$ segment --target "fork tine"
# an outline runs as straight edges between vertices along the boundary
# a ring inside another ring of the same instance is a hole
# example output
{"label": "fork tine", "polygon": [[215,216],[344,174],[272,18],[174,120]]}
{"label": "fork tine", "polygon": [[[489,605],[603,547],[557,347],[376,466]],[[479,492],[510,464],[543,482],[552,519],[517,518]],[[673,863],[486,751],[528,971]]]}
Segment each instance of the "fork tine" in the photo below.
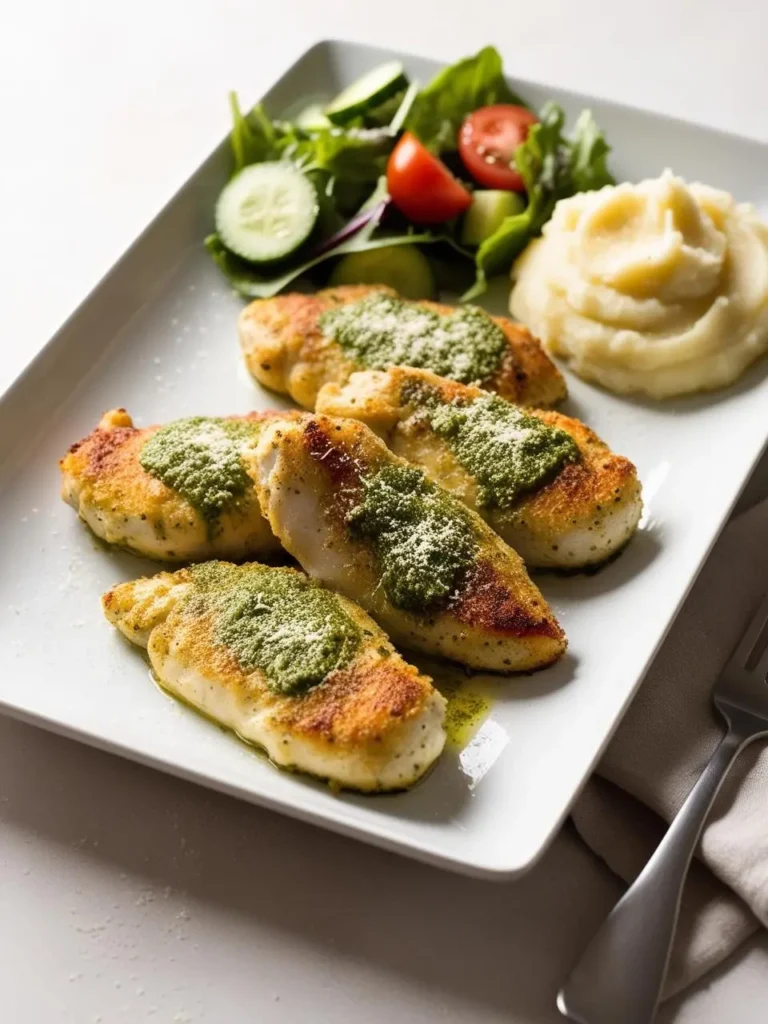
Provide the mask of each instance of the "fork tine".
{"label": "fork tine", "polygon": [[729,664],[736,665],[740,668],[745,668],[752,659],[753,651],[760,661],[762,652],[755,651],[758,640],[764,639],[764,631],[768,622],[768,595],[766,595],[756,612],[747,630],[743,636],[730,659]]}

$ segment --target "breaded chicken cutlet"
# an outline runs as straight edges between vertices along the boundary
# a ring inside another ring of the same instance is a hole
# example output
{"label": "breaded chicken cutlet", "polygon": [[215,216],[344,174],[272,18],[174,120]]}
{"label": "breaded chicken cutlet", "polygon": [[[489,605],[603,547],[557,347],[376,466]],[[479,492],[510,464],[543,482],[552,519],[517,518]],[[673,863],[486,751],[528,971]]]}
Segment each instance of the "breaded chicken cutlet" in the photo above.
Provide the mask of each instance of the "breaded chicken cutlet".
{"label": "breaded chicken cutlet", "polygon": [[105,413],[96,430],[72,446],[60,463],[62,496],[96,535],[107,542],[153,559],[178,563],[204,560],[214,557],[238,560],[248,557],[263,557],[280,549],[262,513],[243,453],[255,444],[263,425],[276,417],[295,414],[264,412],[228,417],[192,417],[138,430],[124,408]]}
{"label": "breaded chicken cutlet", "polygon": [[503,317],[492,317],[476,306],[452,307],[432,302],[416,302],[400,299],[391,287],[368,285],[351,285],[327,289],[314,294],[292,293],[250,302],[239,318],[239,335],[247,368],[260,383],[276,392],[286,393],[305,409],[314,410],[318,392],[325,383],[344,384],[355,370],[385,369],[392,365],[408,365],[426,369],[460,382],[477,384],[523,405],[551,406],[567,395],[563,377],[527,328]]}
{"label": "breaded chicken cutlet", "polygon": [[565,636],[544,598],[529,578],[520,557],[501,540],[480,517],[447,492],[430,482],[420,470],[394,455],[368,427],[358,421],[307,414],[297,420],[266,426],[256,447],[254,475],[258,476],[260,501],[275,535],[311,576],[355,600],[370,613],[399,645],[446,657],[473,668],[504,672],[536,669],[557,660],[566,648]]}
{"label": "breaded chicken cutlet", "polygon": [[426,371],[402,367],[354,373],[345,385],[328,384],[319,392],[317,412],[361,420],[374,430],[396,454],[421,467],[429,477],[474,509],[533,568],[579,569],[599,564],[620,550],[635,532],[642,510],[641,487],[631,461],[614,453],[584,423],[556,412],[519,408],[478,388],[449,381]]}
{"label": "breaded chicken cutlet", "polygon": [[426,676],[405,662],[373,620],[352,602],[319,586],[296,569],[267,567],[254,562],[240,566],[209,561],[193,567],[120,584],[102,596],[104,615],[129,641],[147,650],[157,680],[169,691],[246,740],[263,748],[277,766],[304,771],[344,787],[368,792],[404,789],[417,782],[439,755],[446,739],[443,729],[445,701]]}

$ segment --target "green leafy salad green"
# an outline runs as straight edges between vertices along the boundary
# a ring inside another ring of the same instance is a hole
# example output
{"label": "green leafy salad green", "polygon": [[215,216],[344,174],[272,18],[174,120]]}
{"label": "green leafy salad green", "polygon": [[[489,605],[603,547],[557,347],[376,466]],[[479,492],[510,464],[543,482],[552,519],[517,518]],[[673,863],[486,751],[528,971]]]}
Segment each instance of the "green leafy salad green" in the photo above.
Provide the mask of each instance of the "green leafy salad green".
{"label": "green leafy salad green", "polygon": [[[427,299],[438,285],[461,292],[465,301],[482,295],[490,277],[508,272],[514,260],[549,219],[559,199],[614,183],[607,164],[609,147],[588,109],[583,111],[568,134],[562,107],[550,102],[538,113],[510,88],[504,76],[501,57],[492,46],[443,69],[424,87],[409,81],[397,61],[373,70],[323,108],[316,103],[291,120],[272,118],[259,104],[243,114],[235,96],[231,96],[233,175],[216,208],[216,231],[205,240],[209,253],[235,289],[247,298],[271,297],[295,281],[312,284],[371,282],[371,274],[380,274],[383,283],[401,283],[405,245],[419,292],[404,297]],[[527,127],[508,164],[519,180],[514,191],[489,191],[460,146],[468,118],[487,109],[519,111]],[[408,204],[400,201],[393,185],[400,170],[406,140],[426,171],[437,176],[458,204],[443,220],[433,200],[438,191],[427,177],[407,179]],[[400,274],[388,275],[387,265],[400,260]],[[471,231],[461,228],[475,202]],[[419,187],[424,190],[425,215],[419,213]],[[358,256],[379,250],[375,260]],[[479,211],[494,209],[492,218]]]}
{"label": "green leafy salad green", "polygon": [[465,116],[480,108],[502,103],[527,106],[526,102],[511,90],[504,76],[501,57],[494,47],[487,46],[474,56],[466,58],[441,70],[416,96],[405,125],[433,152],[455,151],[457,147],[457,134]]}
{"label": "green leafy salad green", "polygon": [[493,234],[480,244],[475,254],[476,283],[463,297],[467,301],[485,292],[488,277],[506,272],[531,239],[539,235],[545,223],[550,219],[557,201],[582,191],[588,191],[612,184],[614,180],[607,167],[608,146],[588,109],[579,116],[570,140],[564,136],[565,113],[556,103],[548,103],[540,113],[540,122],[531,129],[526,140],[515,152],[515,161],[526,185],[527,204],[521,212],[506,218]]}

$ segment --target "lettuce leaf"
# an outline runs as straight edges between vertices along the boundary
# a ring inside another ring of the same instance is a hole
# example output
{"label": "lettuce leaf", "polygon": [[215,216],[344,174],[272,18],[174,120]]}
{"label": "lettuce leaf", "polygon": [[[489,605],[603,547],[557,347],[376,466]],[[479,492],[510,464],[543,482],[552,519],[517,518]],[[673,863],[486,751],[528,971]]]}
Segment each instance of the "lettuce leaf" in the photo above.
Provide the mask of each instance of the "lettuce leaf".
{"label": "lettuce leaf", "polygon": [[388,246],[446,243],[456,249],[455,241],[448,236],[426,232],[407,232],[399,235],[383,234],[374,238],[364,231],[331,250],[287,269],[283,266],[272,274],[260,272],[252,265],[232,254],[223,244],[216,233],[206,237],[205,245],[213,260],[228,279],[234,290],[247,299],[269,298],[277,294],[292,282],[324,262],[351,253],[366,251]]}
{"label": "lettuce leaf", "polygon": [[261,106],[257,104],[246,116],[241,111],[236,93],[230,92],[229,99],[233,123],[230,138],[235,174],[247,165],[275,158],[277,151],[274,127]]}
{"label": "lettuce leaf", "polygon": [[456,136],[461,123],[468,114],[482,106],[505,103],[527,106],[525,102],[510,89],[504,77],[501,57],[495,47],[487,46],[477,53],[441,70],[416,96],[405,124],[406,129],[411,131],[435,153],[456,149]]}
{"label": "lettuce leaf", "polygon": [[386,170],[386,163],[395,141],[394,133],[388,127],[376,128],[331,128],[307,131],[290,122],[269,119],[260,103],[256,105],[246,115],[241,112],[236,94],[230,93],[230,102],[233,124],[230,138],[233,156],[233,173],[237,173],[250,164],[272,160],[289,159],[307,171],[322,170],[348,183],[374,185]]}
{"label": "lettuce leaf", "polygon": [[569,165],[574,192],[596,190],[615,182],[607,167],[607,158],[610,148],[596,123],[590,110],[583,111],[577,120],[570,144],[570,154]]}
{"label": "lettuce leaf", "polygon": [[525,142],[515,151],[515,163],[524,181],[529,205],[520,213],[506,218],[495,232],[480,245],[476,254],[476,282],[462,297],[462,301],[471,301],[486,292],[488,276],[506,272],[531,239],[540,234],[544,225],[550,218],[557,202],[578,192],[600,188],[614,181],[607,168],[608,145],[589,111],[585,110],[578,119],[571,140],[564,136],[565,114],[557,104],[548,103],[541,112],[540,123],[532,127]]}
{"label": "lettuce leaf", "polygon": [[233,160],[233,175],[250,164],[283,159],[290,160],[302,167],[311,160],[317,147],[310,134],[292,123],[270,119],[260,104],[255,105],[246,115],[241,112],[236,93],[230,93],[229,97],[233,123],[230,138]]}
{"label": "lettuce leaf", "polygon": [[386,164],[394,143],[393,137],[387,129],[352,129],[342,130],[337,128],[318,131],[306,144],[305,150],[310,167],[324,170],[338,178],[350,182],[373,184],[386,172]]}

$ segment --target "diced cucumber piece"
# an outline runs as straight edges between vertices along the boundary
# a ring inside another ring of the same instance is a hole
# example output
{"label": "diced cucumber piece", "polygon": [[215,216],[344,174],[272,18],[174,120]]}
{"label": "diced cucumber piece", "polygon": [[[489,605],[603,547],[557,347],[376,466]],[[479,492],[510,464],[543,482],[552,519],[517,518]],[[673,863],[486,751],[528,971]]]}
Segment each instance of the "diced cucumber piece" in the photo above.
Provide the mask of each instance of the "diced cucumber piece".
{"label": "diced cucumber piece", "polygon": [[478,190],[473,193],[473,201],[464,216],[462,225],[461,240],[464,245],[478,246],[497,230],[506,217],[521,213],[525,208],[525,202],[519,194],[511,191],[493,190]]}
{"label": "diced cucumber piece", "polygon": [[313,103],[304,108],[295,119],[295,124],[303,130],[308,132],[319,131],[331,127],[332,123],[325,115],[323,106],[319,103]]}
{"label": "diced cucumber piece", "polygon": [[226,185],[217,202],[215,214],[217,232],[227,249],[246,260],[255,263],[269,263],[287,257],[304,243],[312,231],[319,213],[318,197],[312,182],[297,168],[286,162],[266,162],[247,166]]}
{"label": "diced cucumber piece", "polygon": [[405,88],[408,84],[402,64],[398,61],[392,61],[372,69],[340,93],[325,109],[325,114],[334,124],[342,125],[368,110],[382,103],[400,90]]}
{"label": "diced cucumber piece", "polygon": [[432,298],[435,293],[435,280],[429,261],[416,246],[403,244],[377,248],[347,255],[337,264],[330,278],[330,284],[334,286],[353,284],[382,284],[391,286],[403,297],[416,300]]}

